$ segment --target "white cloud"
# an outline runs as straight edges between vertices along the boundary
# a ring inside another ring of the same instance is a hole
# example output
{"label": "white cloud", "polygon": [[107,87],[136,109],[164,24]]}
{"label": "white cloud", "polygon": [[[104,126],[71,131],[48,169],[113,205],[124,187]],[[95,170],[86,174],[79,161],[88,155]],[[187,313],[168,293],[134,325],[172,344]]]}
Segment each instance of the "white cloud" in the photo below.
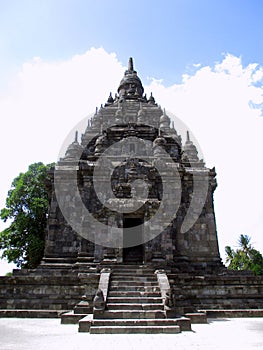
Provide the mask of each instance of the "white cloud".
{"label": "white cloud", "polygon": [[[213,67],[203,67],[196,71],[194,75],[184,76],[182,84],[177,84],[167,87],[155,80],[146,88],[154,93],[160,103],[174,113],[190,127],[201,145],[207,164],[211,167],[215,165],[218,174],[217,178],[219,186],[215,193],[215,202],[218,232],[222,256],[224,256],[224,246],[228,244],[235,245],[238,237],[241,233],[250,235],[257,248],[263,251],[263,211],[261,201],[263,197],[263,188],[260,175],[263,169],[261,152],[263,148],[263,122],[261,105],[263,101],[262,68],[256,64],[251,64],[243,68],[241,59],[231,55],[226,55],[224,59]],[[258,104],[258,108],[250,108],[254,104]]]}
{"label": "white cloud", "polygon": [[92,48],[82,55],[77,55],[66,61],[47,62],[35,57],[31,62],[24,63],[19,73],[10,83],[8,90],[0,94],[0,107],[1,123],[0,138],[2,154],[2,173],[4,180],[1,184],[1,198],[5,197],[7,191],[14,176],[25,170],[29,164],[36,161],[51,162],[57,159],[58,152],[65,136],[78,121],[87,115],[95,111],[95,107],[106,101],[110,91],[115,89],[121,78],[123,69],[115,54],[109,54],[103,48],[97,49]]}
{"label": "white cloud", "polygon": [[[77,122],[94,111],[96,107],[107,100],[110,91],[114,92],[123,74],[123,67],[114,54],[109,54],[103,48],[96,49],[92,48],[82,55],[76,55],[66,61],[47,62],[38,57],[29,62],[23,64],[18,74],[12,79],[6,91],[0,91],[0,109],[1,123],[0,136],[1,158],[0,209],[4,206],[6,196],[12,181],[20,172],[26,171],[29,164],[39,161],[46,163],[56,161],[61,146],[66,135]],[[0,230],[5,226],[0,221]]]}
{"label": "white cloud", "polygon": [[195,63],[194,62],[193,67],[198,68],[202,67],[201,66],[201,63]]}
{"label": "white cloud", "polygon": [[[216,212],[221,252],[226,244],[235,244],[239,234],[243,233],[251,235],[257,247],[263,251],[263,242],[261,234],[263,230],[263,212],[261,201],[263,190],[260,179],[263,168],[261,161],[261,152],[263,148],[261,108],[259,108],[263,103],[263,90],[262,86],[263,68],[254,63],[244,67],[240,58],[229,54],[212,67],[195,66],[195,73],[182,75],[182,83],[166,87],[162,80],[153,79],[144,87],[147,93],[153,92],[157,102],[180,118],[191,128],[203,150],[208,165],[217,169],[219,186],[215,195]],[[37,57],[22,66],[18,75],[12,80],[7,91],[2,91],[0,98],[1,129],[0,134],[2,165],[2,180],[0,185],[1,207],[12,180],[20,171],[25,171],[28,165],[36,161],[51,162],[56,160],[60,147],[66,135],[76,123],[106,100],[110,91],[115,92],[125,69],[114,54],[109,54],[103,49],[92,49],[81,55],[76,55],[66,61],[47,62]],[[136,67],[139,76],[144,67]]]}

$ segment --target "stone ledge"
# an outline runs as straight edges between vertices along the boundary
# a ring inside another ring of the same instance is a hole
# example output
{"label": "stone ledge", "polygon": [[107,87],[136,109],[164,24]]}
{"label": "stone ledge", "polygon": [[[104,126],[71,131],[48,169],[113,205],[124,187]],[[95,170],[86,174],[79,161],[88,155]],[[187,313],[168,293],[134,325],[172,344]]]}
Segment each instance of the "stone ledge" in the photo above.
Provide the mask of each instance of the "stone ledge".
{"label": "stone ledge", "polygon": [[199,310],[197,311],[206,313],[207,317],[211,318],[224,317],[230,318],[249,317],[263,317],[263,309],[226,309],[228,310],[221,309],[223,310],[217,309],[213,309],[215,310]]}
{"label": "stone ledge", "polygon": [[61,324],[78,324],[80,320],[87,316],[86,314],[77,314],[72,311],[64,313],[61,316]]}
{"label": "stone ledge", "polygon": [[206,313],[200,310],[200,312],[198,309],[198,313],[186,313],[185,316],[187,318],[189,318],[191,323],[194,324],[206,324],[207,322],[207,317]]}
{"label": "stone ledge", "polygon": [[66,310],[43,310],[23,309],[1,309],[0,312],[0,317],[2,318],[7,317],[26,318],[60,318],[62,313],[66,313]]}
{"label": "stone ledge", "polygon": [[90,333],[93,334],[121,334],[142,333],[147,334],[162,333],[166,333],[177,334],[181,332],[180,326],[174,325],[176,326],[135,326],[131,327],[121,326],[104,326],[94,327],[94,326],[90,328]]}

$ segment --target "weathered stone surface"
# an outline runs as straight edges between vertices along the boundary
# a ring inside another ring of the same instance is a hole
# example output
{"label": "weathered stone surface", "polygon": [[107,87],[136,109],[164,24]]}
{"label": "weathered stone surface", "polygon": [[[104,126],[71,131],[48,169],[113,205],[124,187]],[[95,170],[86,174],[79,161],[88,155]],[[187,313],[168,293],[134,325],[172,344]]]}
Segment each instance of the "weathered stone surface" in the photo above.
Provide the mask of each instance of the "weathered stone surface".
{"label": "weathered stone surface", "polygon": [[[44,259],[36,270],[14,270],[13,277],[0,277],[0,316],[31,317],[56,317],[66,310],[74,310],[61,316],[61,323],[79,323],[80,332],[103,333],[160,332],[177,333],[181,330],[191,330],[191,322],[205,322],[206,315],[198,312],[203,310],[209,315],[215,310],[212,315],[261,315],[263,307],[263,278],[246,273],[227,271],[222,264],[219,253],[213,199],[213,194],[217,185],[215,168],[209,170],[198,156],[197,149],[188,135],[184,145],[169,117],[156,103],[152,93],[148,100],[131,60],[114,98],[110,95],[105,105],[96,110],[79,142],[77,136],[51,174],[49,186],[50,201]],[[110,177],[102,169],[97,174],[99,190],[95,190],[93,178],[96,164],[103,155],[104,169],[113,169]],[[177,212],[171,219],[161,204],[165,201],[170,205],[176,201],[180,191],[180,201]],[[66,213],[61,211],[55,189],[55,175],[59,186],[65,194]],[[141,227],[135,232],[141,242],[133,247],[124,231],[135,226]],[[76,219],[78,228],[87,233],[89,239],[79,235],[65,219],[66,214]],[[106,228],[99,230],[85,216],[86,209],[99,221],[104,223]],[[143,182],[147,183],[148,192],[147,200],[139,199],[133,184],[137,179],[138,191],[144,191]],[[80,194],[85,210],[77,212],[76,191]],[[193,199],[202,209],[200,215],[194,210],[188,214]],[[186,230],[181,230],[186,218],[194,219],[195,223]],[[78,189],[72,189],[69,182],[72,178],[77,179]],[[134,209],[137,204],[138,208],[127,214],[119,212],[118,208]],[[160,208],[160,219],[152,225],[151,220]],[[177,192],[164,193],[164,186],[175,188]],[[207,184],[207,193],[202,204],[202,187]],[[106,151],[116,144],[117,148],[109,155]],[[113,229],[118,228],[123,233],[120,238]],[[105,184],[110,178],[110,188],[104,191]],[[178,183],[170,170],[176,170]],[[105,240],[106,235],[108,240],[104,245],[97,243]],[[144,236],[149,238],[145,243]]]}
{"label": "weathered stone surface", "polygon": [[68,310],[72,309],[80,300],[85,291],[91,304],[98,285],[99,276],[97,275],[90,276],[88,291],[83,285],[81,279],[79,279],[77,275],[70,275],[61,277],[55,276],[28,275],[24,276],[0,277],[0,309],[23,309]]}
{"label": "weathered stone surface", "polygon": [[202,313],[201,312],[197,313],[186,313],[185,316],[190,319],[191,323],[194,324],[207,323],[207,317],[206,313]]}
{"label": "weathered stone surface", "polygon": [[[98,220],[108,225],[108,232],[98,232],[85,218],[85,214],[81,213],[80,228],[89,232],[89,237],[97,237],[98,241],[112,230],[111,241],[114,246],[114,231],[111,227],[126,228],[141,223],[142,229],[141,233],[142,237],[149,235],[148,241],[141,245],[122,249],[121,246],[125,239],[112,248],[102,247],[78,235],[68,224],[61,213],[55,193],[54,177],[50,186],[51,203],[49,212],[48,227],[44,262],[60,261],[81,268],[80,263],[96,262],[105,264],[113,262],[124,263],[141,263],[164,267],[175,265],[183,271],[198,270],[211,271],[222,267],[218,247],[213,204],[213,192],[216,186],[215,170],[206,168],[203,161],[199,159],[197,150],[187,133],[186,144],[182,145],[181,137],[170,123],[170,117],[156,104],[152,94],[148,100],[144,95],[141,82],[131,64],[118,88],[119,94],[114,99],[111,94],[105,106],[100,108],[89,123],[80,143],[76,139],[69,147],[65,157],[60,160],[55,170],[57,181],[68,194],[65,200],[68,204],[68,212],[74,214],[74,200],[75,192],[70,192],[68,180],[77,168],[78,189],[87,209]],[[176,200],[171,190],[164,198],[163,186],[166,182],[172,189],[175,179],[167,166],[169,158],[173,163],[173,167],[177,169],[181,184],[181,204],[171,221],[166,219],[166,212],[161,215],[158,223],[148,227],[147,222],[156,213],[162,202],[172,203]],[[203,202],[200,196],[203,184],[207,182],[208,188],[207,197],[201,215],[197,215],[195,224],[186,232],[180,232],[195,190],[197,202]],[[132,182],[139,179],[147,182],[149,191],[147,201],[142,201],[140,209],[126,215],[118,212],[118,206],[129,208],[141,202],[138,198],[133,201]],[[113,154],[104,155],[103,161],[109,168],[113,168],[111,179],[112,194],[107,194],[104,185],[109,180],[108,175],[103,172],[97,172],[99,192],[95,191],[93,180],[95,165],[106,150],[116,144],[119,144]],[[115,206],[114,212],[102,204],[99,197],[108,198],[107,203]],[[161,233],[157,236],[151,236],[151,231]],[[157,169],[161,169],[165,176],[161,176]],[[74,159],[80,150],[80,158]],[[117,160],[121,162],[118,166],[114,165]]]}

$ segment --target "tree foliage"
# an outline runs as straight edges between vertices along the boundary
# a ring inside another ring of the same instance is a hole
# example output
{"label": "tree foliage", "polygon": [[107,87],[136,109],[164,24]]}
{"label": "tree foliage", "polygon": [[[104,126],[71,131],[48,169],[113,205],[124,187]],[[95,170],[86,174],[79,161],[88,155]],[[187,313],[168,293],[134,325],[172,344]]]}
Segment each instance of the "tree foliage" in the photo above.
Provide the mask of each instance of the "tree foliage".
{"label": "tree foliage", "polygon": [[2,258],[7,258],[8,262],[13,262],[19,267],[24,267],[33,268],[37,266],[43,256],[48,207],[48,194],[46,186],[46,182],[48,177],[48,172],[53,164],[44,165],[40,162],[30,165],[27,172],[21,173],[13,181],[7,196],[5,208],[0,211],[0,217],[5,223],[10,221],[10,225],[0,233],[0,247],[3,251]]}
{"label": "tree foliage", "polygon": [[227,256],[226,261],[228,265],[228,269],[235,270],[247,270],[251,271],[256,275],[263,275],[263,257],[260,252],[253,247],[250,242],[251,238],[246,235],[240,235],[238,243],[239,243],[239,248],[235,250],[228,246],[225,247],[225,251]]}

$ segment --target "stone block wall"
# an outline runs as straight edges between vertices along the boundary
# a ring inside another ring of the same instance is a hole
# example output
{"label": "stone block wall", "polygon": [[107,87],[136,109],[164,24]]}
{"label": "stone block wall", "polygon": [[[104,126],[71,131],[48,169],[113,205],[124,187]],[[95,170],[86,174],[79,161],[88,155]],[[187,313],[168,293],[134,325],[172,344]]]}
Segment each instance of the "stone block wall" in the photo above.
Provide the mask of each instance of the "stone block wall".
{"label": "stone block wall", "polygon": [[[172,289],[173,300],[176,310],[180,313],[195,312],[198,310],[219,310],[242,309],[263,309],[263,276],[243,275],[242,273],[224,274],[204,274],[196,275],[188,273],[168,273],[169,282]],[[28,272],[9,277],[0,277],[0,309],[5,310],[21,309],[26,310],[72,310],[77,303],[81,300],[83,295],[86,295],[86,300],[91,303],[97,290],[99,281],[99,273],[67,273],[59,276],[58,273],[43,274],[31,273]]]}
{"label": "stone block wall", "polygon": [[70,310],[80,301],[82,296],[85,294],[88,301],[92,302],[94,296],[98,285],[99,275],[95,274],[91,274],[88,279],[88,283],[76,274],[77,275],[53,276],[42,276],[33,274],[31,275],[26,275],[6,277],[0,277],[0,309],[32,309],[55,310]]}
{"label": "stone block wall", "polygon": [[232,275],[202,275],[198,276],[183,274],[169,274],[169,280],[173,290],[173,297],[176,308],[185,312],[190,312],[202,309],[263,309],[263,276],[244,275],[236,273]]}

